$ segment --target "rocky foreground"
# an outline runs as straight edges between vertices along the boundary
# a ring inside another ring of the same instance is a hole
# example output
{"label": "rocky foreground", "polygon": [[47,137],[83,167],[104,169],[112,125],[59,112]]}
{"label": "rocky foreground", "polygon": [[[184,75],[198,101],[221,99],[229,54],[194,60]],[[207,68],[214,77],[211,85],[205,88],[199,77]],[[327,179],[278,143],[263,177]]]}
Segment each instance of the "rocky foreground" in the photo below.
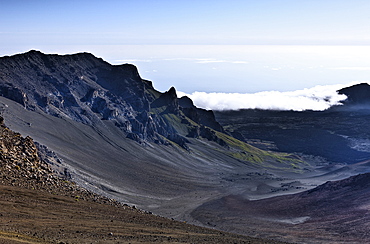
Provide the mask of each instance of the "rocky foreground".
{"label": "rocky foreground", "polygon": [[142,211],[130,206],[123,205],[115,201],[92,193],[77,186],[73,183],[54,174],[49,165],[41,161],[34,143],[30,137],[23,138],[20,134],[12,131],[6,127],[1,118],[0,136],[0,243],[139,243],[168,242],[177,243],[279,243],[232,234],[195,226],[154,215],[148,212]]}

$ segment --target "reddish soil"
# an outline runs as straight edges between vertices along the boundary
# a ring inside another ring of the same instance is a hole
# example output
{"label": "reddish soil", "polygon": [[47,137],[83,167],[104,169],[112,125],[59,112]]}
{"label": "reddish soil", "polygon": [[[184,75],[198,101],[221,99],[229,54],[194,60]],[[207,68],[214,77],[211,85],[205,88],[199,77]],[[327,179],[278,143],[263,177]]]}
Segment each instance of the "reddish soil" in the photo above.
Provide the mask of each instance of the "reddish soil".
{"label": "reddish soil", "polygon": [[77,197],[55,195],[37,190],[30,190],[18,187],[0,185],[0,243],[139,243],[152,243],[156,242],[167,243],[279,243],[274,241],[266,241],[195,226],[153,215],[130,207],[112,203],[95,202],[86,200],[82,200]]}

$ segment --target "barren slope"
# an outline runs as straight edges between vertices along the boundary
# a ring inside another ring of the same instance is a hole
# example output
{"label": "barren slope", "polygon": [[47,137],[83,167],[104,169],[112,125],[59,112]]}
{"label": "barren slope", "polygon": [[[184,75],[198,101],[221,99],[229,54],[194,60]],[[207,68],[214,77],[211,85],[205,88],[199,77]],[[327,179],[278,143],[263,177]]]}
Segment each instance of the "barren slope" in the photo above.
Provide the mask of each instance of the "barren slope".
{"label": "barren slope", "polygon": [[206,203],[193,212],[192,215],[199,220],[211,226],[226,230],[260,237],[275,238],[279,240],[284,240],[307,243],[366,243],[370,242],[369,227],[370,216],[368,212],[370,204],[370,192],[369,188],[370,182],[370,173],[350,177],[340,181],[330,182],[308,191],[301,193],[253,201],[248,200],[238,196],[232,195]]}
{"label": "barren slope", "polygon": [[17,187],[0,185],[0,215],[0,243],[130,243],[151,243],[155,242],[168,243],[279,243],[272,241],[266,241],[194,226],[160,217],[128,207],[99,203],[51,194],[34,190],[29,190]]}
{"label": "barren slope", "polygon": [[12,243],[133,243],[174,242],[195,243],[275,243],[221,232],[194,226],[154,215],[148,212],[142,211],[92,193],[70,182],[55,175],[47,164],[39,159],[36,147],[31,138],[24,138],[18,133],[13,132],[4,126],[1,118],[0,132],[0,243]]}

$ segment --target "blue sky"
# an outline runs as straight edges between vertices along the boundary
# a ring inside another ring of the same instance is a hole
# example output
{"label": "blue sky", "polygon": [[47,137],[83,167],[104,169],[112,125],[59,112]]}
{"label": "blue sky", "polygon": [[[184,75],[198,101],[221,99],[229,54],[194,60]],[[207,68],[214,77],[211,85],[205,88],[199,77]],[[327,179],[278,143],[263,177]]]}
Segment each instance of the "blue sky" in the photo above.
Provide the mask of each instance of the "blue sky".
{"label": "blue sky", "polygon": [[88,51],[114,64],[125,63],[133,63],[138,67],[142,77],[153,81],[156,88],[163,92],[173,85],[179,90],[189,94],[196,92],[251,93],[274,90],[282,92],[306,89],[319,85],[346,84],[355,81],[367,81],[370,64],[370,16],[370,1],[366,0],[227,0],[205,0],[201,1],[187,0],[135,0],[75,1],[37,0],[0,0],[0,56],[16,54],[35,49],[47,53],[57,53],[61,54]]}
{"label": "blue sky", "polygon": [[91,0],[87,1],[23,0],[0,0],[1,44],[25,45],[32,44],[36,46],[66,44],[72,45],[77,44],[120,44],[227,44],[344,44],[348,45],[367,44],[370,40],[369,23],[370,1],[360,0],[305,0],[261,0],[245,1],[233,0],[229,1],[211,0],[200,1],[186,0],[173,1],[168,0],[102,1]]}

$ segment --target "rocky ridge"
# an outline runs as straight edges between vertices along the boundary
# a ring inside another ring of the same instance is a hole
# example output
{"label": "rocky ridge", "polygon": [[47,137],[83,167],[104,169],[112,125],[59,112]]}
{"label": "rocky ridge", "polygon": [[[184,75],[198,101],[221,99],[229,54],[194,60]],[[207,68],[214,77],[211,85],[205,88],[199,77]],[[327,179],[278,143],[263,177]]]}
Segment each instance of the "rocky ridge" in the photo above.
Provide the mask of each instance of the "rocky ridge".
{"label": "rocky ridge", "polygon": [[208,136],[209,132],[193,134],[198,129],[188,125],[190,133],[182,133],[174,128],[170,117],[178,116],[185,125],[190,124],[185,115],[189,115],[196,123],[223,132],[221,125],[216,121],[212,112],[196,108],[194,105],[181,107],[176,91],[173,87],[164,93],[157,92],[150,82],[141,78],[135,66],[129,64],[117,65],[111,65],[103,60],[88,53],[82,53],[71,55],[48,55],[33,50],[26,53],[13,56],[0,58],[0,95],[20,103],[29,110],[39,110],[57,117],[64,117],[90,125],[98,123],[102,120],[110,120],[115,122],[116,126],[126,133],[127,137],[141,143],[148,141],[160,144],[168,144],[168,139],[187,149],[185,136],[189,134],[191,137],[204,135],[209,139],[215,138]]}

